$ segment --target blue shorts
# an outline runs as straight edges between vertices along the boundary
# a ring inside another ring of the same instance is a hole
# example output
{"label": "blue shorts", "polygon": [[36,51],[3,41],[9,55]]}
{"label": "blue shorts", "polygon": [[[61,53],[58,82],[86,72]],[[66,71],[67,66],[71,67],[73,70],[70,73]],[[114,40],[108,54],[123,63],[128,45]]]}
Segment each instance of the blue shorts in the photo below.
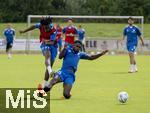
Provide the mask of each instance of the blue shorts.
{"label": "blue shorts", "polygon": [[44,54],[44,52],[48,50],[49,52],[50,50],[51,56],[51,61],[54,61],[57,55],[57,46],[53,45],[49,45],[45,44],[42,43],[40,47],[43,54]]}
{"label": "blue shorts", "polygon": [[69,73],[62,71],[64,70],[60,70],[55,74],[58,75],[64,84],[74,85],[73,84],[75,80],[75,76],[74,73]]}
{"label": "blue shorts", "polygon": [[127,45],[127,48],[128,52],[135,52],[137,45],[133,44],[131,45]]}
{"label": "blue shorts", "polygon": [[58,46],[61,47],[62,45],[62,41],[61,37],[58,41]]}

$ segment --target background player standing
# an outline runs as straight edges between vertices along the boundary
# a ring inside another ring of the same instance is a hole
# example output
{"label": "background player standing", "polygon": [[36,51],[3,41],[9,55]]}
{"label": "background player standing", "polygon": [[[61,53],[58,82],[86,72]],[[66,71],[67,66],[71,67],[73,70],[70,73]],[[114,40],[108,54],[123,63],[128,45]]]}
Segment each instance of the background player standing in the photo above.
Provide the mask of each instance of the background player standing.
{"label": "background player standing", "polygon": [[82,42],[83,46],[83,50],[85,53],[85,28],[84,30],[80,24],[78,27],[78,40]]}
{"label": "background player standing", "polygon": [[136,64],[134,53],[138,44],[138,37],[139,37],[141,41],[143,46],[144,46],[144,42],[142,37],[141,34],[141,33],[138,27],[134,25],[133,26],[134,21],[135,20],[131,17],[128,18],[128,24],[130,24],[126,27],[125,28],[123,32],[123,38],[122,40],[126,39],[124,38],[127,37],[127,41],[126,43],[127,49],[129,53],[130,62],[130,66],[129,73],[137,72],[138,70]]}
{"label": "background player standing", "polygon": [[43,54],[45,58],[45,64],[46,68],[44,82],[43,87],[47,85],[48,84],[48,80],[51,74],[53,73],[52,68],[54,62],[57,55],[57,43],[55,43],[56,39],[56,30],[53,25],[52,23],[52,19],[49,17],[50,18],[45,18],[41,19],[40,23],[36,23],[36,24],[22,31],[19,32],[21,33],[25,33],[27,32],[38,28],[40,31],[40,37],[41,47],[40,45]]}
{"label": "background player standing", "polygon": [[71,96],[71,94],[70,94],[73,84],[75,81],[75,73],[77,70],[78,64],[80,59],[93,60],[94,60],[100,57],[109,51],[107,50],[106,50],[101,53],[94,55],[89,55],[83,52],[80,52],[80,51],[82,48],[82,44],[81,42],[77,40],[72,46],[68,46],[62,50],[60,54],[59,55],[59,59],[62,59],[63,57],[63,61],[62,68],[56,73],[55,74],[53,78],[50,82],[49,86],[44,88],[44,91],[47,92],[56,84],[62,82],[63,82],[63,85],[64,89],[63,94],[66,99],[69,99]]}
{"label": "background player standing", "polygon": [[15,37],[15,31],[11,26],[11,24],[7,24],[7,27],[4,31],[5,40],[6,44],[6,52],[8,55],[9,60],[11,57],[12,59],[12,48]]}
{"label": "background player standing", "polygon": [[77,37],[78,31],[77,29],[74,25],[73,27],[73,23],[72,18],[69,18],[68,21],[68,25],[67,26],[63,28],[63,33],[65,36],[65,47],[66,45],[70,45],[74,44],[75,38],[76,35]]}

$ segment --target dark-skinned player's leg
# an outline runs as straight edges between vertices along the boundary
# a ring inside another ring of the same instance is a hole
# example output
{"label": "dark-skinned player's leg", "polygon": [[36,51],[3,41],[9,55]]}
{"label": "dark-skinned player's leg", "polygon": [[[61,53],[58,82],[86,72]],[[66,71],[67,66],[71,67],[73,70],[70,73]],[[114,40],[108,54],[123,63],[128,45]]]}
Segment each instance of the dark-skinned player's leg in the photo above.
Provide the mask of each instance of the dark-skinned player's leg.
{"label": "dark-skinned player's leg", "polygon": [[[43,54],[45,58],[45,65],[46,67],[45,76],[44,80],[47,81],[48,81],[49,77],[49,75],[51,72],[51,59],[50,61],[51,57],[51,54],[49,50],[45,50],[43,53]],[[50,69],[49,70],[49,68],[50,68]]]}
{"label": "dark-skinned player's leg", "polygon": [[63,91],[63,96],[67,99],[69,99],[71,96],[71,92],[70,94],[72,87],[73,86],[69,84],[65,84],[64,82],[63,86],[64,90]]}
{"label": "dark-skinned player's leg", "polygon": [[[46,85],[42,88],[38,88],[38,90],[43,90],[43,88],[45,92],[46,92],[50,91],[55,84],[62,82],[60,78],[56,73],[52,79],[51,79],[50,83]],[[43,93],[40,93],[39,91],[39,96],[42,97],[43,97]]]}
{"label": "dark-skinned player's leg", "polygon": [[[44,80],[48,81],[50,76],[48,70],[46,69],[45,73],[45,77]],[[51,68],[53,66],[54,62],[54,60],[49,61],[51,62]]]}
{"label": "dark-skinned player's leg", "polygon": [[48,79],[49,81],[50,72],[52,72],[51,65],[51,60],[50,62],[51,58],[51,54],[49,50],[50,49],[46,49],[43,51],[43,55],[45,58],[45,65],[46,67],[44,79],[43,83],[38,85],[38,90],[42,90],[44,87],[49,85]]}
{"label": "dark-skinned player's leg", "polygon": [[58,76],[60,75],[55,74],[53,78],[51,80],[48,86],[44,87],[44,91],[46,92],[50,91],[55,84],[62,82],[60,77]]}
{"label": "dark-skinned player's leg", "polygon": [[[48,84],[49,74],[47,67],[50,66],[51,66],[50,63],[50,54],[49,50],[45,50],[44,52],[43,50],[43,55],[45,58],[45,63],[46,69],[43,83],[41,84],[43,85],[39,84],[38,87],[39,92],[41,90],[46,86],[48,86],[49,82]],[[39,96],[42,97],[43,95],[43,93],[39,93]]]}

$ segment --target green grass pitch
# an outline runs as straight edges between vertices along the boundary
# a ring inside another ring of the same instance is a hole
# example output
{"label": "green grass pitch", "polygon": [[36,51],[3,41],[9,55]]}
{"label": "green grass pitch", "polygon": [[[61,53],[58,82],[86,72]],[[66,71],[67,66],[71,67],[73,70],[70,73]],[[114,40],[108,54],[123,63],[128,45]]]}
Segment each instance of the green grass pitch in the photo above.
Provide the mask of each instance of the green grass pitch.
{"label": "green grass pitch", "polygon": [[[51,96],[51,113],[110,113],[150,113],[150,60],[150,56],[136,56],[137,61],[139,70],[139,72],[131,74],[127,73],[129,65],[128,62],[129,60],[127,55],[121,56],[112,56],[106,55],[97,60],[93,61],[82,61],[80,62],[78,70],[76,74],[76,81],[72,90],[72,98],[69,100],[64,100],[60,99],[62,96],[62,84],[57,85],[52,89]],[[3,88],[7,87],[9,88],[13,87],[17,88],[22,88],[37,87],[37,84],[41,82],[43,78],[44,68],[45,70],[44,63],[44,58],[40,55],[14,55],[12,59],[8,60],[6,55],[0,55],[0,87]],[[126,91],[129,95],[129,99],[127,103],[122,105],[117,101],[117,94],[121,91]],[[54,65],[54,70],[58,70],[61,66],[61,61],[57,60]]]}

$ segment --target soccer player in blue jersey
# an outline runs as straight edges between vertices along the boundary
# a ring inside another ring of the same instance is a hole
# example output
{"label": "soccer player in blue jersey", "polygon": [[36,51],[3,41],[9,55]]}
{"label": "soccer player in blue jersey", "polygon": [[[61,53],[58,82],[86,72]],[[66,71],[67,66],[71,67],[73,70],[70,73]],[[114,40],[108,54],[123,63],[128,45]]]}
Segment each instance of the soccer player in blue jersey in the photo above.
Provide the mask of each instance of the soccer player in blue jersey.
{"label": "soccer player in blue jersey", "polygon": [[44,18],[40,20],[40,23],[35,23],[37,24],[33,25],[30,27],[24,30],[20,31],[20,33],[25,33],[32,30],[37,29],[41,30],[40,31],[40,35],[39,39],[40,37],[41,47],[40,45],[44,58],[45,56],[45,64],[46,68],[44,82],[43,87],[47,85],[48,84],[48,80],[51,74],[53,73],[52,68],[54,62],[57,55],[57,43],[55,43],[56,35],[56,30],[53,25],[52,23],[52,19],[50,18]]}
{"label": "soccer player in blue jersey", "polygon": [[84,30],[80,24],[78,27],[78,40],[82,42],[83,46],[83,50],[85,53],[85,28]]}
{"label": "soccer player in blue jersey", "polygon": [[131,17],[128,18],[128,23],[129,25],[125,27],[124,31],[123,32],[123,38],[122,40],[126,39],[124,38],[127,37],[127,39],[126,43],[127,49],[129,53],[130,62],[130,66],[129,73],[137,72],[138,70],[136,64],[134,53],[138,44],[138,38],[140,39],[143,46],[144,46],[144,42],[142,36],[141,37],[141,32],[139,28],[137,26],[133,25],[134,21],[135,20]]}
{"label": "soccer player in blue jersey", "polygon": [[12,27],[11,29],[11,24],[8,24],[6,30],[5,28],[4,33],[6,44],[6,52],[8,55],[9,60],[12,56],[11,54],[13,53],[11,53],[14,40],[15,36],[15,31]]}
{"label": "soccer player in blue jersey", "polygon": [[77,70],[78,64],[80,59],[90,60],[94,60],[102,56],[109,51],[107,50],[106,50],[101,53],[94,55],[89,55],[84,52],[80,52],[80,51],[82,47],[82,42],[81,42],[77,40],[72,46],[68,46],[62,50],[60,54],[59,55],[59,59],[63,59],[63,61],[62,68],[57,72],[55,74],[53,78],[50,82],[49,86],[44,88],[45,93],[46,92],[50,91],[53,86],[58,83],[63,82],[63,88],[64,86],[63,95],[66,99],[69,99],[71,96],[71,94],[70,94],[73,84],[75,81],[75,73]]}

